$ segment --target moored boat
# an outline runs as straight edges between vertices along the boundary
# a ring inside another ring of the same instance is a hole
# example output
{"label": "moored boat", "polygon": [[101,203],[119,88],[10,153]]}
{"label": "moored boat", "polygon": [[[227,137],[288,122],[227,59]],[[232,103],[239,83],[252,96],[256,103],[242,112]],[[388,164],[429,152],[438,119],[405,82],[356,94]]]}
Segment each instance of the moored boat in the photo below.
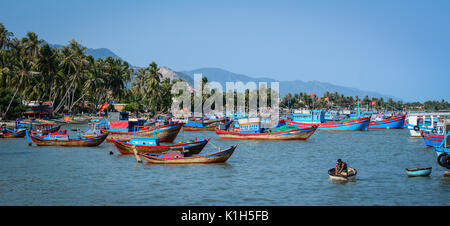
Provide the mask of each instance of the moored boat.
{"label": "moored boat", "polygon": [[147,163],[156,164],[203,164],[218,163],[222,163],[228,160],[231,156],[235,150],[237,146],[237,144],[225,150],[210,154],[206,154],[186,155],[179,151],[170,151],[166,153],[161,154],[161,155],[145,153],[138,154],[143,157],[147,162]]}
{"label": "moored boat", "polygon": [[233,139],[256,140],[305,140],[309,138],[316,130],[318,126],[312,126],[310,127],[300,128],[284,131],[274,132],[256,133],[236,132],[221,130],[217,130],[216,133],[221,139]]}
{"label": "moored boat", "polygon": [[70,139],[68,135],[66,134],[47,135],[41,136],[35,136],[31,134],[29,136],[34,143],[39,146],[56,146],[79,147],[88,147],[97,146],[101,144],[106,138],[109,134],[103,134],[99,136],[95,137],[85,138],[80,137],[78,138]]}
{"label": "moored boat", "polygon": [[406,172],[409,177],[424,176],[428,176],[430,175],[432,171],[432,167],[427,167],[425,168],[406,168]]}
{"label": "moored boat", "polygon": [[[161,126],[154,128],[140,128],[139,133],[144,134],[154,134],[156,131],[158,134],[160,143],[161,142],[173,142],[176,138],[183,125],[183,123],[169,123],[171,124]],[[100,129],[101,132],[110,134],[107,140],[107,141],[111,142],[111,138],[113,138],[117,140],[126,141],[130,141],[134,135],[134,132],[122,132],[103,129]]]}
{"label": "moored boat", "polygon": [[437,146],[441,144],[444,138],[444,136],[443,135],[431,134],[427,132],[423,132],[422,130],[422,136],[424,140],[426,145],[432,147]]}
{"label": "moored boat", "polygon": [[32,135],[39,136],[46,135],[59,131],[61,127],[61,125],[54,126],[56,125],[53,123],[39,123],[41,124],[33,125],[31,132]]}
{"label": "moored boat", "polygon": [[348,175],[346,176],[344,176],[340,174],[336,174],[335,172],[336,168],[332,168],[329,170],[328,171],[329,177],[330,179],[339,180],[351,180],[356,178],[357,170],[353,168],[349,167],[348,168]]}
{"label": "moored boat", "polygon": [[406,114],[404,114],[400,116],[396,116],[389,118],[388,118],[381,120],[375,120],[371,118],[370,122],[369,123],[368,129],[403,129],[406,116]]}
{"label": "moored boat", "polygon": [[15,131],[9,131],[5,129],[3,133],[1,135],[0,133],[0,137],[5,138],[21,138],[25,137],[26,133],[26,129],[22,129]]}
{"label": "moored boat", "polygon": [[142,137],[136,137],[127,142],[122,141],[112,138],[111,141],[115,146],[120,153],[126,155],[130,154],[134,154],[134,147],[138,153],[153,153],[155,154],[170,150],[178,150],[188,154],[196,154],[200,153],[207,144],[210,139],[207,139],[199,141],[180,143],[169,145],[160,145],[158,139],[153,137],[142,139]]}
{"label": "moored boat", "polygon": [[318,126],[318,130],[341,130],[362,131],[367,130],[369,124],[370,118],[368,117],[364,117],[362,118],[346,120],[342,120],[337,122],[325,122],[321,123],[309,122],[297,122],[289,120],[284,119],[279,121],[281,122],[279,123],[284,123],[288,125],[294,126],[300,128],[315,126]]}

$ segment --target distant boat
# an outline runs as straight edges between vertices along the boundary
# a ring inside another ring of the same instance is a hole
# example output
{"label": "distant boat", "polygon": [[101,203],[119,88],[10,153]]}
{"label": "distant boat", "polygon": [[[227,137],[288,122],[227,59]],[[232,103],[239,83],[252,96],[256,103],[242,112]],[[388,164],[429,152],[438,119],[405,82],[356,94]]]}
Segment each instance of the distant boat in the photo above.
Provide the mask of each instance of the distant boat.
{"label": "distant boat", "polygon": [[46,135],[59,131],[61,127],[61,125],[55,126],[55,124],[53,123],[39,123],[41,124],[34,125],[31,131],[31,134],[38,136]]}
{"label": "distant boat", "polygon": [[179,151],[169,151],[165,153],[158,155],[156,154],[143,153],[138,154],[143,157],[148,163],[157,164],[203,164],[218,163],[222,163],[228,160],[231,156],[235,150],[237,146],[237,144],[225,150],[210,154],[186,155]]}
{"label": "distant boat", "polygon": [[183,131],[216,131],[218,125],[223,124],[225,125],[225,129],[227,129],[231,122],[225,118],[220,118],[222,119],[205,119],[207,120],[200,119],[192,121],[189,121],[183,125]]}
{"label": "distant boat", "polygon": [[432,167],[428,167],[426,168],[406,168],[406,172],[409,177],[425,176],[429,176],[430,175],[432,171]]}
{"label": "distant boat", "polygon": [[389,118],[377,121],[373,120],[373,116],[370,121],[368,129],[403,129],[406,116],[406,114],[402,114],[404,115]]}
{"label": "distant boat", "polygon": [[22,129],[14,131],[7,130],[5,127],[4,130],[2,134],[0,134],[0,137],[5,138],[21,138],[25,137],[26,133],[26,129]]}
{"label": "distant boat", "polygon": [[351,180],[356,178],[357,170],[353,168],[349,167],[348,168],[348,176],[344,176],[340,174],[335,174],[335,172],[336,168],[332,168],[329,170],[328,171],[329,177],[330,179],[339,180]]}
{"label": "distant boat", "polygon": [[81,138],[70,139],[68,135],[66,134],[58,134],[56,135],[49,135],[39,136],[29,135],[29,136],[34,143],[39,146],[56,146],[79,147],[86,147],[97,146],[101,144],[106,138],[109,134],[103,134],[99,136],[95,137],[85,138],[79,137]]}

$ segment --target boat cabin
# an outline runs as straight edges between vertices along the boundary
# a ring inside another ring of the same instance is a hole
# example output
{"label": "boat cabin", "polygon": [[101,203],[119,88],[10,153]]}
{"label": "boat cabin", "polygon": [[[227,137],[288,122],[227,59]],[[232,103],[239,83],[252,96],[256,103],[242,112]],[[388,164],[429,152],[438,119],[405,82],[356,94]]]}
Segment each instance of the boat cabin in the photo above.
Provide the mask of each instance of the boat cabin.
{"label": "boat cabin", "polygon": [[244,133],[259,133],[261,129],[261,119],[259,118],[250,118],[246,117],[238,120],[239,128],[239,132]]}
{"label": "boat cabin", "polygon": [[307,113],[292,113],[290,116],[291,120],[295,122],[305,122],[324,123],[325,121],[325,116],[326,112],[323,110],[314,110]]}

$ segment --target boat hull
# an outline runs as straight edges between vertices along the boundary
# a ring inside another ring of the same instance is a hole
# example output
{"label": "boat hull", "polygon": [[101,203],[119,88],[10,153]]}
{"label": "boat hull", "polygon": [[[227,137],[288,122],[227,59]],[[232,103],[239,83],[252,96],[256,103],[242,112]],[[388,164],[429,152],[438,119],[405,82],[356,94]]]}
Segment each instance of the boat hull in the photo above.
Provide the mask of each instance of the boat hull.
{"label": "boat hull", "polygon": [[216,127],[218,127],[214,125],[214,126],[197,127],[183,125],[185,126],[183,126],[183,131],[216,131]]}
{"label": "boat hull", "polygon": [[1,135],[0,137],[7,138],[21,138],[25,137],[26,133],[26,130],[24,129],[22,130],[18,130],[20,131],[6,133]]}
{"label": "boat hull", "polygon": [[317,129],[316,125],[311,127],[301,128],[287,131],[283,131],[271,133],[245,133],[233,132],[221,130],[217,130],[216,133],[222,139],[232,139],[255,140],[307,140]]}
{"label": "boat hull", "polygon": [[208,139],[204,140],[195,142],[170,145],[149,146],[139,145],[133,145],[119,140],[111,139],[117,149],[121,154],[126,155],[134,154],[133,146],[135,146],[138,153],[152,153],[156,154],[161,153],[165,151],[172,150],[177,150],[181,151],[184,150],[188,152],[186,153],[192,154],[196,154],[200,153],[210,140]]}
{"label": "boat hull", "polygon": [[369,124],[368,129],[403,129],[406,116],[407,115],[403,115],[401,116],[396,117],[389,119],[387,119],[379,121],[370,121]]}
{"label": "boat hull", "polygon": [[426,168],[414,168],[412,169],[408,168],[407,167],[406,172],[408,176],[409,177],[425,176],[429,176],[431,174],[432,170],[432,168],[430,167]]}
{"label": "boat hull", "polygon": [[231,156],[234,152],[237,146],[238,145],[235,145],[230,148],[223,151],[217,152],[212,154],[202,155],[196,155],[187,157],[179,158],[162,158],[155,156],[154,156],[147,154],[139,154],[145,159],[147,163],[156,164],[202,164],[221,163],[226,162]]}
{"label": "boat hull", "polygon": [[367,129],[369,125],[370,119],[369,117],[366,117],[362,118],[356,119],[340,122],[332,122],[318,123],[300,122],[296,122],[288,120],[282,120],[288,125],[293,126],[301,128],[308,127],[315,125],[318,126],[318,130],[343,130],[358,131],[362,131],[367,130]]}
{"label": "boat hull", "polygon": [[[172,124],[161,126],[157,128],[156,129],[157,134],[158,132],[159,141],[162,142],[173,142],[176,138],[183,125],[182,123],[175,123],[177,124]],[[108,142],[111,142],[111,138],[113,138],[117,140],[126,141],[130,141],[131,139],[135,134],[134,132],[119,132],[111,131],[103,129],[99,129],[104,133],[108,133],[109,135],[107,139]],[[138,133],[144,136],[152,137],[155,131],[155,129],[149,129],[147,130],[142,130]]]}
{"label": "boat hull", "polygon": [[31,140],[37,145],[40,146],[56,146],[77,147],[88,147],[97,146],[101,144],[106,138],[109,134],[103,134],[97,137],[96,137],[80,139],[64,140],[54,140],[44,139],[40,137],[36,136],[30,135]]}
{"label": "boat hull", "polygon": [[435,135],[426,133],[422,133],[422,136],[424,140],[426,145],[432,147],[437,146],[441,144],[444,138],[444,136],[440,135]]}

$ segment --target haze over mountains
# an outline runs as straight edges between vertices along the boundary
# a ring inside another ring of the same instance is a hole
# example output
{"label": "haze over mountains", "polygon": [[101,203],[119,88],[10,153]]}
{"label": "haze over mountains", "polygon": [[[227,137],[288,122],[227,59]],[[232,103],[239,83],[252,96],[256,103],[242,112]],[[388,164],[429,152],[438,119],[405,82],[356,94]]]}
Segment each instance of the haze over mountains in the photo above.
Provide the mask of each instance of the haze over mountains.
{"label": "haze over mountains", "polygon": [[[282,81],[270,78],[262,77],[251,77],[246,75],[235,73],[219,68],[202,68],[186,71],[176,71],[162,65],[160,65],[160,72],[164,78],[170,78],[171,80],[180,78],[187,82],[192,86],[194,81],[194,74],[200,73],[210,81],[215,81],[220,83],[225,90],[226,82],[235,82],[240,81],[244,83],[251,82],[267,82],[268,87],[270,87],[270,82],[279,82],[280,95],[282,97],[288,93],[292,93],[292,94],[301,92],[306,93],[314,93],[320,97],[327,91],[332,93],[337,92],[346,96],[358,96],[359,98],[363,98],[367,95],[370,97],[384,98],[385,100],[392,98],[394,101],[403,100],[400,98],[372,91],[368,91],[355,88],[336,85],[330,83],[317,81],[310,81],[306,82],[301,80],[287,81]],[[87,48],[86,53],[93,56],[95,59],[100,58],[105,58],[109,56],[116,58],[120,57],[110,50],[106,48],[101,48],[97,49]],[[53,47],[62,47],[62,45],[50,45]]]}

